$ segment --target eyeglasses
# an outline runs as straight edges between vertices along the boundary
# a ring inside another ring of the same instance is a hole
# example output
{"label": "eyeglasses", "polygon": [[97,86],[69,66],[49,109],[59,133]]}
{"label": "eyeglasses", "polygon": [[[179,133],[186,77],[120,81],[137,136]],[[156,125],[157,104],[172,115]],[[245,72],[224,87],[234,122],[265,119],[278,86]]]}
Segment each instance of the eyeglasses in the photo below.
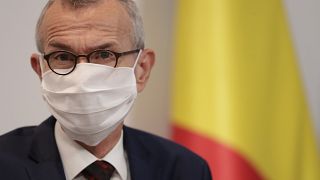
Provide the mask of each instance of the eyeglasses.
{"label": "eyeglasses", "polygon": [[43,56],[44,58],[47,62],[50,69],[55,73],[59,75],[66,75],[71,73],[75,68],[78,63],[78,59],[81,57],[85,57],[86,58],[88,63],[92,63],[104,65],[112,67],[116,67],[118,63],[118,59],[122,56],[134,53],[138,53],[141,49],[137,49],[133,50],[119,53],[108,50],[96,50],[86,55],[84,54],[76,55],[70,52],[62,50],[58,51],[55,51],[48,54],[44,54]]}

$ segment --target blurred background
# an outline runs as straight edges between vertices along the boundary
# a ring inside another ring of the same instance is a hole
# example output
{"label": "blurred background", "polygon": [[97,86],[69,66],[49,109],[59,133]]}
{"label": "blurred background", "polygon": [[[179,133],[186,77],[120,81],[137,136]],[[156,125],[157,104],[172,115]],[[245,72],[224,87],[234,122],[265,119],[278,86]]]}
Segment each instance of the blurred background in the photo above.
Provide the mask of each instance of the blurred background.
{"label": "blurred background", "polygon": [[[47,0],[30,0],[26,1],[16,0],[0,1],[0,22],[1,26],[0,41],[0,48],[2,59],[0,82],[2,82],[0,93],[1,104],[0,104],[2,116],[0,130],[0,135],[17,127],[29,125],[35,125],[40,123],[50,115],[41,97],[39,80],[30,66],[29,60],[30,54],[36,51],[34,36],[35,25],[42,8]],[[157,57],[155,65],[149,82],[144,92],[139,95],[135,104],[134,108],[126,122],[128,125],[154,133],[164,137],[171,137],[171,101],[173,65],[174,44],[177,12],[178,3],[174,0],[137,0],[140,9],[144,20],[146,39],[146,46],[155,50]],[[299,68],[303,81],[304,88],[309,108],[312,118],[312,125],[315,129],[317,134],[317,141],[320,146],[320,73],[319,69],[320,65],[320,23],[319,19],[320,15],[320,1],[316,0],[285,0],[284,3],[285,10],[287,15],[297,57],[299,61]]]}

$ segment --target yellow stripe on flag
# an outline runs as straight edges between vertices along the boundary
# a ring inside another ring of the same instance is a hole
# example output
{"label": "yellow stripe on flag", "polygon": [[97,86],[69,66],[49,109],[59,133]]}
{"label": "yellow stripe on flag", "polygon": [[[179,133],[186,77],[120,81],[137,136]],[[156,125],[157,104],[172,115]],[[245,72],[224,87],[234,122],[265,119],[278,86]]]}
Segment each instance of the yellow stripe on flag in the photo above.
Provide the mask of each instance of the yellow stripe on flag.
{"label": "yellow stripe on flag", "polygon": [[320,180],[320,174],[319,157],[316,149],[315,138],[311,124],[309,113],[305,99],[298,67],[287,22],[281,1],[277,0],[185,0],[178,0],[178,7],[176,39],[174,62],[173,98],[173,107],[172,114],[173,124],[227,145],[241,154],[249,161],[268,179],[291,180],[295,179],[310,180]]}

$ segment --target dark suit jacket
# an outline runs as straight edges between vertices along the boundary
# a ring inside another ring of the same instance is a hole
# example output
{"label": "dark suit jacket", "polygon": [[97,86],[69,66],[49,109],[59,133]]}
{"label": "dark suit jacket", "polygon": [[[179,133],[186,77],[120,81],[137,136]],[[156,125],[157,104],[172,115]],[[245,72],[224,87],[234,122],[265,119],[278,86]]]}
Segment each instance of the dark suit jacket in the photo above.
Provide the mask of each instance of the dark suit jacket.
{"label": "dark suit jacket", "polygon": [[[57,147],[54,135],[54,125],[56,121],[55,117],[51,117],[36,127],[26,127],[14,130],[4,135],[0,136],[0,179],[11,180],[61,180],[65,179],[64,171]],[[207,163],[202,159],[188,150],[174,143],[159,137],[137,130],[128,127],[124,127],[124,147],[128,156],[131,178],[133,180],[211,180],[211,175]]]}

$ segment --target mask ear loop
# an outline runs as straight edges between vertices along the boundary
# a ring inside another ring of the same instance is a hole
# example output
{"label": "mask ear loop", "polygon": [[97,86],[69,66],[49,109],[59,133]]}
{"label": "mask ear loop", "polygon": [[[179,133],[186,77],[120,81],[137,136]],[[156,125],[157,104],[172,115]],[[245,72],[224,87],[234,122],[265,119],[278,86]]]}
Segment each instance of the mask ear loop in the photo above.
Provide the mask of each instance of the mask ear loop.
{"label": "mask ear loop", "polygon": [[139,61],[139,59],[141,55],[142,49],[140,49],[137,57],[133,66],[133,68],[134,70],[136,66],[138,61]]}

